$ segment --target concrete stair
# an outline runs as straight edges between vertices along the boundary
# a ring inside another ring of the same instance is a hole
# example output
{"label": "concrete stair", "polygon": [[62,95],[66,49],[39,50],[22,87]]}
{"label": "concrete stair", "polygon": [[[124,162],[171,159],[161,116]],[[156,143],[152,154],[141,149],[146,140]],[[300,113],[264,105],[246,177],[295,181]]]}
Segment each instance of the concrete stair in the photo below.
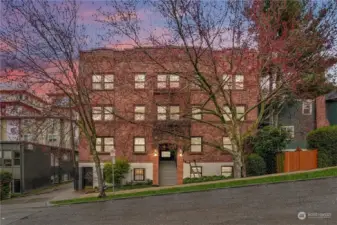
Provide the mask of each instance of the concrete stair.
{"label": "concrete stair", "polygon": [[177,183],[177,173],[176,162],[174,161],[160,161],[159,166],[159,185],[161,186],[165,186],[176,185]]}

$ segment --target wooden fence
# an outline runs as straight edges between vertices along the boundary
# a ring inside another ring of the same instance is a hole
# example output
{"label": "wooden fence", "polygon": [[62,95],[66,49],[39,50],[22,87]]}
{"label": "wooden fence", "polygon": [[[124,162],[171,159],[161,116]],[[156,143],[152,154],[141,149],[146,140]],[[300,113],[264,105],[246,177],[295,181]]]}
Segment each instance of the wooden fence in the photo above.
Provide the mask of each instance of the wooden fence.
{"label": "wooden fence", "polygon": [[317,167],[317,150],[314,150],[304,151],[299,148],[297,148],[297,150],[293,152],[282,152],[277,154],[277,159],[276,157],[277,165],[277,172],[279,173],[284,172],[288,172],[306,170],[316,169]]}

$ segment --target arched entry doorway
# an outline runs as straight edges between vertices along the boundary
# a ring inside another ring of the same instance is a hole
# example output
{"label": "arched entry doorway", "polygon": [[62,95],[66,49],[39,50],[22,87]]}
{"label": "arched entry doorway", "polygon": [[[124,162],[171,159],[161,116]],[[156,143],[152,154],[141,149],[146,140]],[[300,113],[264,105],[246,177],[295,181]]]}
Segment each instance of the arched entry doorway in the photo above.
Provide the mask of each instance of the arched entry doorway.
{"label": "arched entry doorway", "polygon": [[159,144],[158,148],[159,152],[159,185],[162,186],[176,185],[177,183],[177,157],[178,147],[176,144],[166,143],[161,143],[163,144]]}

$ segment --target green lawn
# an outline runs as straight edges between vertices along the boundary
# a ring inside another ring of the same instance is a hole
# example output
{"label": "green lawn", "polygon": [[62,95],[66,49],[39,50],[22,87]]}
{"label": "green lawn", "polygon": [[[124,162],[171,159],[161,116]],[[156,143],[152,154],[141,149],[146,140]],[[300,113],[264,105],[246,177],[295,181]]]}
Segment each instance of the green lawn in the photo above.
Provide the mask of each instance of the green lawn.
{"label": "green lawn", "polygon": [[273,176],[261,177],[253,177],[249,179],[236,180],[230,181],[221,181],[214,183],[203,184],[201,183],[196,185],[190,186],[185,186],[183,185],[178,187],[164,188],[156,190],[145,190],[140,192],[130,193],[125,193],[110,195],[104,198],[90,197],[79,198],[59,201],[50,202],[53,204],[61,205],[68,204],[83,203],[101,201],[116,199],[148,196],[161,195],[177,193],[181,193],[201,191],[224,188],[235,187],[239,187],[258,184],[263,184],[283,182],[288,181],[303,180],[307,180],[311,179],[329,177],[333,177],[337,176],[337,167],[334,168],[328,168],[323,170],[306,172],[293,174],[277,175]]}

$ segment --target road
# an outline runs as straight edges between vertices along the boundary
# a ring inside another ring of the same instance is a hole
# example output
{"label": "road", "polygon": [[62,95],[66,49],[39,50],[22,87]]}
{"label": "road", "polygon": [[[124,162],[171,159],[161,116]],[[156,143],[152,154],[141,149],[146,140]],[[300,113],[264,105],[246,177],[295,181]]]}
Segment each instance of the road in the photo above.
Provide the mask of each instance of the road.
{"label": "road", "polygon": [[[300,225],[337,225],[337,178],[332,178],[298,182],[246,187],[242,188],[219,189],[211,191],[169,195],[110,201],[95,203],[42,208],[37,212],[12,223],[14,225],[93,225],[109,225],[113,224],[124,225],[182,225],[186,224],[197,225]],[[302,220],[298,219],[298,212],[306,212],[307,219]]]}
{"label": "road", "polygon": [[73,183],[67,183],[48,190],[43,191],[43,193],[36,195],[32,195],[24,197],[16,198],[11,199],[1,202],[0,209],[0,215],[1,213],[0,221],[0,225],[6,225],[11,224],[16,221],[26,217],[35,213],[41,212],[43,210],[47,209],[48,205],[48,202],[58,197],[66,196],[76,197],[77,193],[73,193]]}

